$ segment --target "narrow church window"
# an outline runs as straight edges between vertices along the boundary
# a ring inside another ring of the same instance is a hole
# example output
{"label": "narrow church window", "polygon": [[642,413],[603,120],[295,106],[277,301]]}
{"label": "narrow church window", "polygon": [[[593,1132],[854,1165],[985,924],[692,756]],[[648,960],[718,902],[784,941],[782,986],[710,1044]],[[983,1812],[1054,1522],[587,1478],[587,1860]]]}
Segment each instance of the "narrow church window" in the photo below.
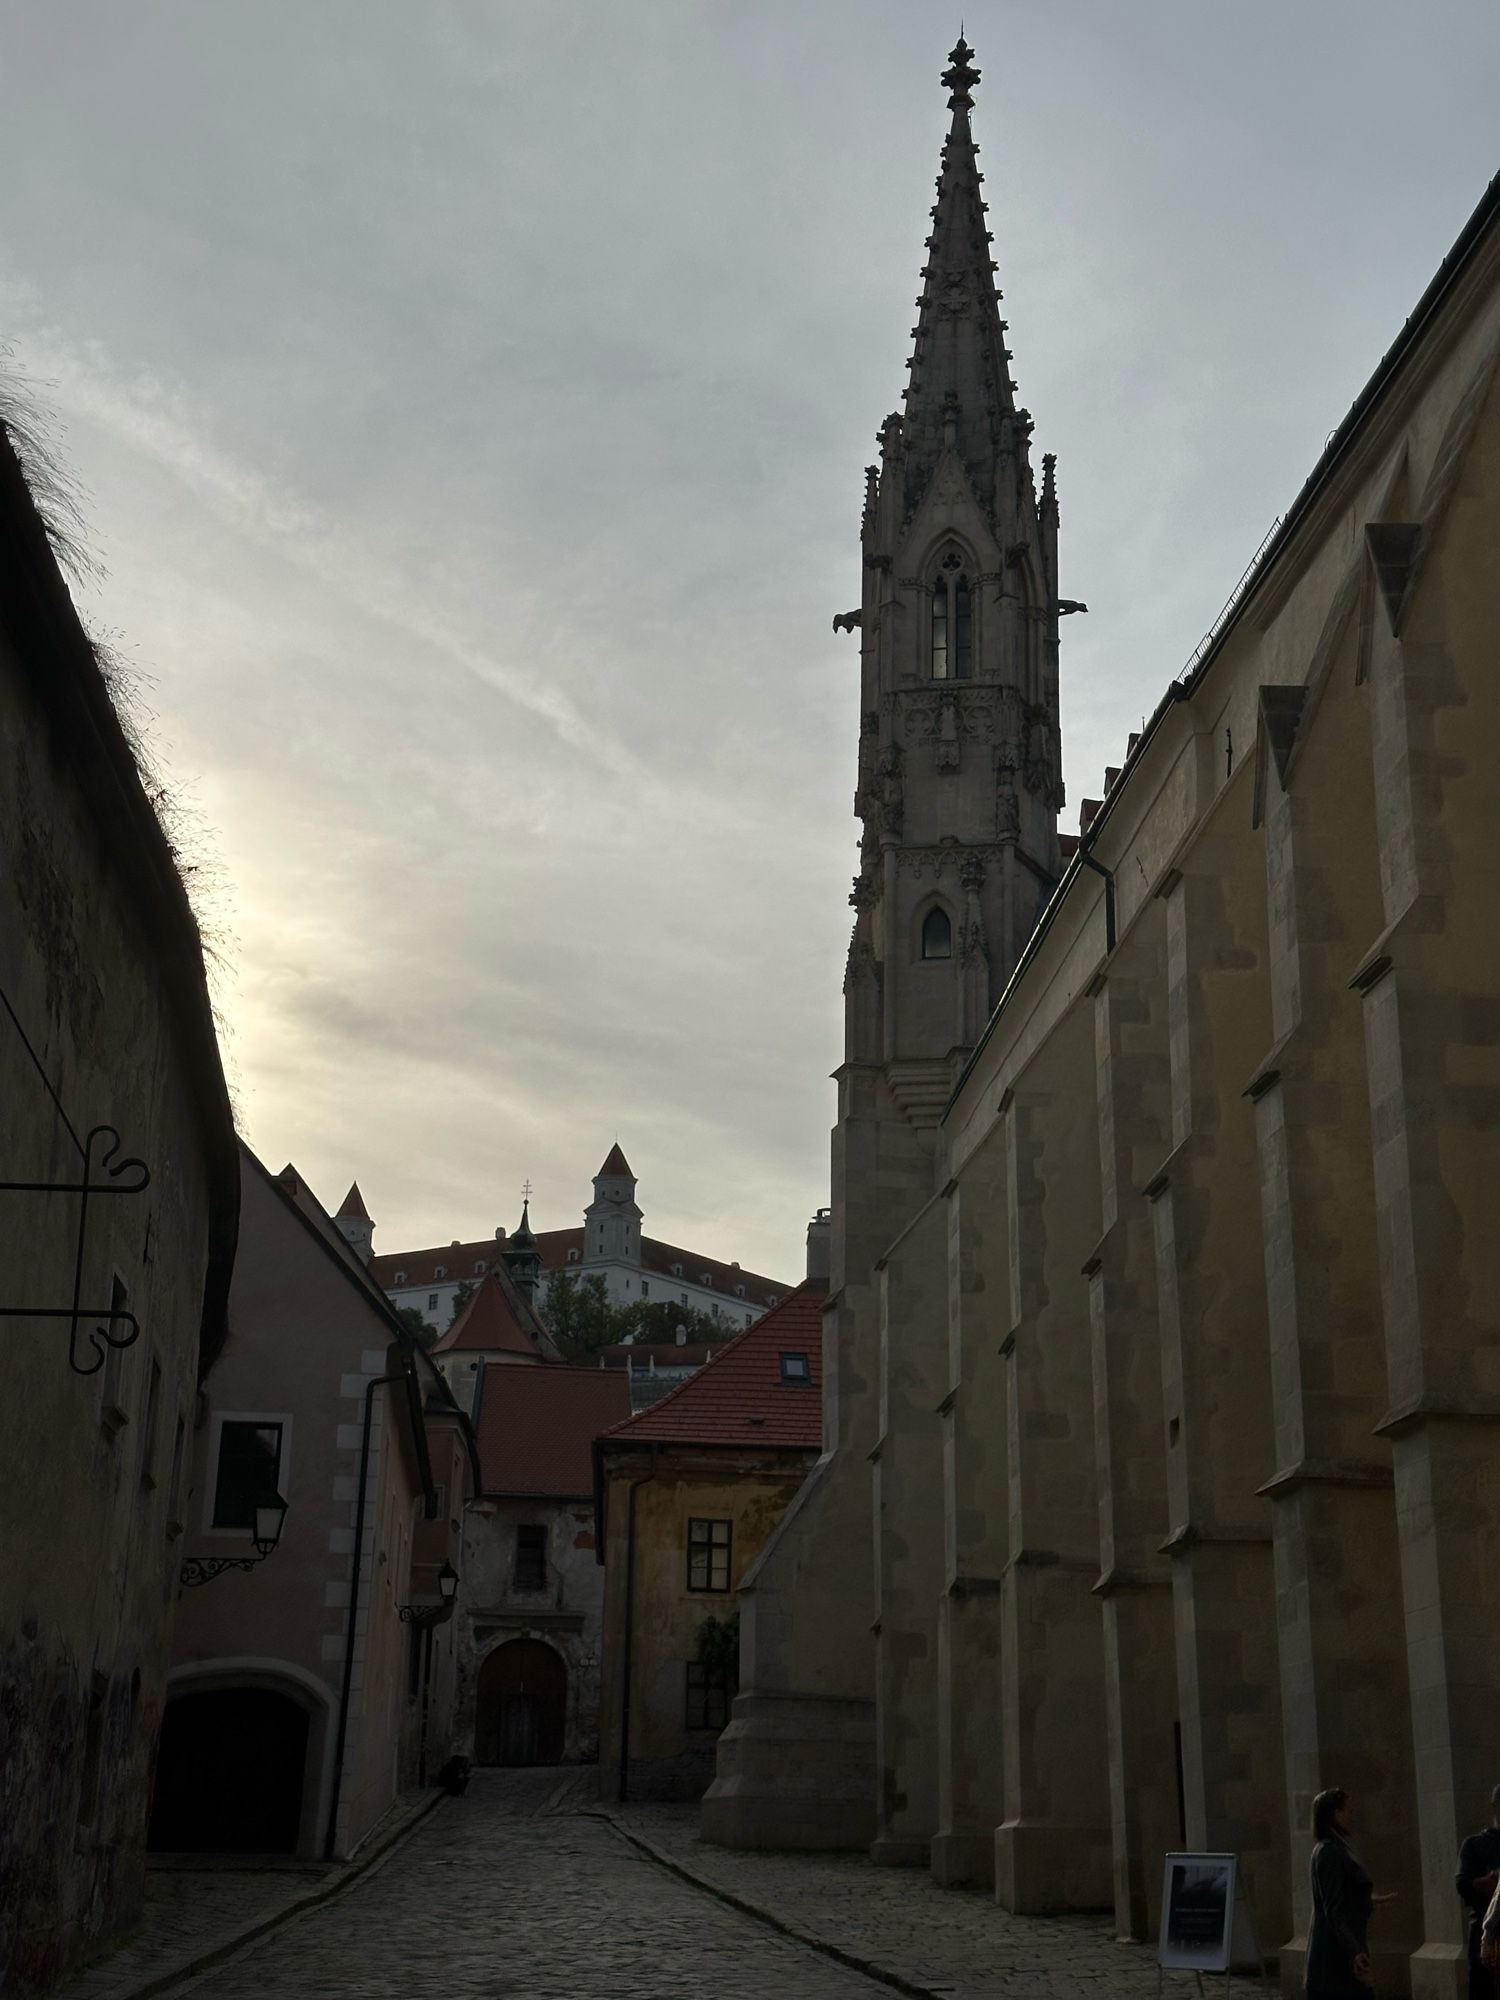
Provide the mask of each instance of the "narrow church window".
{"label": "narrow church window", "polygon": [[971,665],[971,620],[969,587],[966,579],[960,575],[954,587],[955,618],[954,679],[966,679],[970,677]]}
{"label": "narrow church window", "polygon": [[948,678],[948,586],[946,577],[940,576],[933,585],[932,605],[931,677],[940,680]]}
{"label": "narrow church window", "polygon": [[927,914],[923,921],[921,933],[921,955],[924,960],[946,960],[952,956],[952,939],[951,922],[946,912],[939,907],[933,907]]}
{"label": "narrow church window", "polygon": [[959,555],[951,550],[943,559],[931,591],[930,673],[933,680],[968,679],[972,671],[972,600],[970,586]]}

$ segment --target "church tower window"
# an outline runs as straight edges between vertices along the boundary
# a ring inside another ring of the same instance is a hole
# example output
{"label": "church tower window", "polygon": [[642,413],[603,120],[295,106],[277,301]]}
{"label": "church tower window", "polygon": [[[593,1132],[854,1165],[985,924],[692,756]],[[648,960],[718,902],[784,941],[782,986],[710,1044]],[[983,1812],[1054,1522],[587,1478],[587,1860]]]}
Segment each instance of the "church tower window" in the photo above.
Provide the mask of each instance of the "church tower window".
{"label": "church tower window", "polygon": [[970,587],[960,555],[950,551],[943,559],[931,590],[930,661],[931,678],[935,680],[969,679],[972,671],[972,604]]}
{"label": "church tower window", "polygon": [[934,907],[928,911],[921,928],[921,955],[924,960],[946,960],[952,957],[952,930],[950,918],[942,908]]}

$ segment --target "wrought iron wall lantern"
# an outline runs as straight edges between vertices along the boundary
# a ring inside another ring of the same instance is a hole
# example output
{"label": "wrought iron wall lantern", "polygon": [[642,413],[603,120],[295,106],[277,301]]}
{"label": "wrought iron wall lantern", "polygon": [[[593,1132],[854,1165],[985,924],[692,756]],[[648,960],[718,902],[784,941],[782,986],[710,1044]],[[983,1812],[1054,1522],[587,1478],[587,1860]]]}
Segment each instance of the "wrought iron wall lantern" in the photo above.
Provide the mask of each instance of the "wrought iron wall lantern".
{"label": "wrought iron wall lantern", "polygon": [[266,1497],[255,1506],[252,1540],[256,1555],[233,1557],[228,1556],[190,1557],[185,1559],[180,1570],[180,1583],[186,1587],[202,1586],[229,1570],[253,1570],[274,1552],[279,1543],[288,1502],[276,1492]]}
{"label": "wrought iron wall lantern", "polygon": [[432,1627],[451,1619],[455,1608],[459,1577],[457,1572],[446,1560],[439,1570],[437,1579],[440,1598],[436,1604],[404,1605],[399,1608],[399,1621],[425,1627]]}
{"label": "wrought iron wall lantern", "polygon": [[[141,1159],[122,1155],[122,1135],[108,1123],[95,1126],[80,1140],[36,1050],[32,1047],[8,998],[0,991],[0,1008],[12,1025],[80,1159],[77,1178],[0,1180],[0,1193],[78,1195],[79,1205],[75,1243],[72,1299],[70,1306],[0,1304],[0,1317],[60,1319],[69,1322],[69,1366],[80,1375],[95,1375],[104,1365],[109,1351],[129,1347],[139,1338],[139,1323],[120,1299],[103,1308],[86,1305],[82,1296],[90,1198],[99,1195],[133,1195],[143,1193],[150,1184],[150,1173]],[[84,1322],[95,1322],[88,1330],[92,1359],[80,1360],[79,1333]]]}

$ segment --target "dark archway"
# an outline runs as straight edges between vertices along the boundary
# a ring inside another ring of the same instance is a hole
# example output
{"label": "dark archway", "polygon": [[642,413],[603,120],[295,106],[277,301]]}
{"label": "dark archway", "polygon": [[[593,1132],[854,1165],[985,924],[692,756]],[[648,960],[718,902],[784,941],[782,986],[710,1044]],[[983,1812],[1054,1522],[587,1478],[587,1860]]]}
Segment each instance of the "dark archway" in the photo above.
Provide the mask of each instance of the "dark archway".
{"label": "dark archway", "polygon": [[298,1846],[310,1718],[306,1709],[287,1695],[266,1688],[241,1686],[181,1694],[169,1700],[163,1715],[147,1847],[160,1852],[292,1853]]}
{"label": "dark archway", "polygon": [[563,1659],[552,1647],[532,1639],[516,1639],[499,1646],[483,1660],[478,1678],[475,1758],[477,1763],[508,1766],[553,1764],[562,1762],[566,1723],[567,1671]]}

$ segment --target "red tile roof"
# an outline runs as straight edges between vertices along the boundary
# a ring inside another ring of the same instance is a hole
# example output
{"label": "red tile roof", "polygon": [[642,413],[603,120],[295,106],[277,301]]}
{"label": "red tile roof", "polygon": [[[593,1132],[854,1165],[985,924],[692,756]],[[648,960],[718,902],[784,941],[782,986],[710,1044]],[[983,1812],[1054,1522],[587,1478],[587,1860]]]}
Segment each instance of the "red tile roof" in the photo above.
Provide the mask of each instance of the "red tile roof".
{"label": "red tile roof", "polygon": [[339,1218],[371,1220],[356,1181],[350,1188],[337,1212]]}
{"label": "red tile roof", "polygon": [[[785,1299],[793,1288],[788,1284],[653,1238],[642,1236],[641,1267],[648,1275],[700,1286],[705,1280],[730,1303],[765,1308],[773,1298]],[[456,1243],[408,1252],[375,1255],[368,1268],[382,1289],[415,1289],[474,1276],[475,1262],[494,1263],[505,1251],[504,1235],[467,1243]],[[572,1269],[583,1275],[584,1229],[579,1227],[538,1232],[535,1241],[545,1270]],[[744,1287],[744,1299],[736,1299],[736,1287]],[[440,1265],[447,1275],[441,1280],[435,1275]],[[673,1270],[681,1265],[680,1278]],[[569,1250],[578,1254],[569,1260]]]}
{"label": "red tile roof", "polygon": [[[821,1450],[821,1310],[825,1291],[821,1282],[807,1281],[784,1302],[723,1347],[701,1369],[659,1401],[600,1436],[601,1445],[671,1443]],[[806,1357],[810,1377],[805,1384],[791,1385],[781,1380],[781,1354],[796,1353]]]}
{"label": "red tile roof", "polygon": [[479,1283],[463,1311],[431,1349],[435,1355],[457,1349],[514,1353],[538,1362],[553,1359],[556,1354],[533,1310],[529,1307],[502,1266],[493,1267]]}
{"label": "red tile roof", "polygon": [[485,1368],[476,1427],[485,1493],[583,1499],[593,1492],[592,1443],[601,1430],[615,1426],[630,1410],[628,1376],[617,1371],[557,1366],[533,1369],[498,1365]]}
{"label": "red tile roof", "polygon": [[618,1142],[616,1142],[604,1162],[596,1178],[607,1178],[614,1177],[636,1179]]}

